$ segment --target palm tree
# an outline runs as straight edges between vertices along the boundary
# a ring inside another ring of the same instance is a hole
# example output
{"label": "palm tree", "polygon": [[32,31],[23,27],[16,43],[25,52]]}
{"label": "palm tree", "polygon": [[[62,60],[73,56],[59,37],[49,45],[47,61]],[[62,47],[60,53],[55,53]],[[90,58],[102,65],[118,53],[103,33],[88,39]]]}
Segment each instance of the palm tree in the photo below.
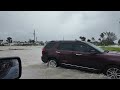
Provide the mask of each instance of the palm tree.
{"label": "palm tree", "polygon": [[93,42],[95,42],[95,38],[93,37],[91,38]]}
{"label": "palm tree", "polygon": [[91,42],[90,38],[89,40],[88,38],[87,42]]}
{"label": "palm tree", "polygon": [[101,42],[101,38],[97,39]]}
{"label": "palm tree", "polygon": [[81,37],[78,37],[82,40],[80,41],[86,41],[86,37],[79,36]]}
{"label": "palm tree", "polygon": [[101,33],[100,36],[103,40],[103,37],[104,39],[105,33]]}
{"label": "palm tree", "polygon": [[82,36],[78,37],[82,40]]}
{"label": "palm tree", "polygon": [[6,40],[9,44],[9,46],[11,42],[12,44],[12,38],[11,37],[7,37],[7,40]]}

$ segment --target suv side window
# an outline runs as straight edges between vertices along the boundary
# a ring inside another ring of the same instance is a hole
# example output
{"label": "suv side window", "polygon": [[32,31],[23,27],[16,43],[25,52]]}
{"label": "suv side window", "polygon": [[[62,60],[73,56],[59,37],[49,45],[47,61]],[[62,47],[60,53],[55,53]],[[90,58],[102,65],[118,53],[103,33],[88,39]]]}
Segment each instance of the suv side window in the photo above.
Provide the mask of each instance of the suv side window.
{"label": "suv side window", "polygon": [[56,43],[55,42],[51,42],[49,43],[44,47],[47,49],[49,49],[53,47]]}
{"label": "suv side window", "polygon": [[73,47],[72,49],[72,43],[60,43],[57,49],[60,50],[65,50],[72,51]]}
{"label": "suv side window", "polygon": [[86,52],[90,52],[91,50],[95,50],[96,52],[96,50],[88,45],[81,43],[77,44],[74,44],[73,49],[74,47],[74,51]]}

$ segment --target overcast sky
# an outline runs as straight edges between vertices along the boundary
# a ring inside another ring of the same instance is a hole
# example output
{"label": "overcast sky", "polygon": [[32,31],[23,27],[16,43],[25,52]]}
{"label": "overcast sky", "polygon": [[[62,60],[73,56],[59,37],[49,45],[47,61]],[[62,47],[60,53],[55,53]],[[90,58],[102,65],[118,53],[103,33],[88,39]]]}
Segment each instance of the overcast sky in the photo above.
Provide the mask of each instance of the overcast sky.
{"label": "overcast sky", "polygon": [[36,31],[36,35],[39,41],[40,40],[46,41],[51,40],[62,40],[64,35],[64,39],[67,40],[72,40],[79,39],[79,36],[84,36],[88,38],[95,37],[95,39],[98,39],[101,32],[107,31],[111,31],[115,33],[120,39],[120,26],[119,22],[120,18],[120,12],[118,11],[0,11],[0,39],[4,39],[4,40],[9,36],[13,38],[13,40],[17,40],[28,41],[29,39],[33,39],[33,34],[34,28]]}

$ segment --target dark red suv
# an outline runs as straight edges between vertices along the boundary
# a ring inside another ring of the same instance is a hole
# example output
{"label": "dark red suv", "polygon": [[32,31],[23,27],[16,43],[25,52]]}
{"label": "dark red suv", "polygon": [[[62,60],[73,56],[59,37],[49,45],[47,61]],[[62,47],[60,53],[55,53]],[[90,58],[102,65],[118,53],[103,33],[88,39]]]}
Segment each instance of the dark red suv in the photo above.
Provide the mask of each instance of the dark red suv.
{"label": "dark red suv", "polygon": [[48,63],[49,66],[56,67],[60,65],[62,65],[74,67],[86,69],[88,69],[92,71],[99,71],[99,72],[104,74],[111,78],[116,79],[120,78],[120,54],[115,53],[111,53],[107,51],[105,51],[98,47],[90,43],[81,41],[51,41],[43,48],[42,53],[42,60],[44,63]]}

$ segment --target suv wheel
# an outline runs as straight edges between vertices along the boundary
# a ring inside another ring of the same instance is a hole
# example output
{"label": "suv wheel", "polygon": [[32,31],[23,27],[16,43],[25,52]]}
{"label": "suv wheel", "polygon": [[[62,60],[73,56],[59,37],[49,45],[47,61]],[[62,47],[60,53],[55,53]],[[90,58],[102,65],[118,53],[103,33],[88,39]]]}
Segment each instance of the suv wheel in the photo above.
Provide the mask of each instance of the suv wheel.
{"label": "suv wheel", "polygon": [[113,79],[120,79],[120,68],[117,66],[111,66],[107,67],[104,73],[108,78]]}
{"label": "suv wheel", "polygon": [[48,65],[50,67],[57,67],[58,66],[58,62],[57,64],[56,60],[52,59],[54,60],[49,60]]}

